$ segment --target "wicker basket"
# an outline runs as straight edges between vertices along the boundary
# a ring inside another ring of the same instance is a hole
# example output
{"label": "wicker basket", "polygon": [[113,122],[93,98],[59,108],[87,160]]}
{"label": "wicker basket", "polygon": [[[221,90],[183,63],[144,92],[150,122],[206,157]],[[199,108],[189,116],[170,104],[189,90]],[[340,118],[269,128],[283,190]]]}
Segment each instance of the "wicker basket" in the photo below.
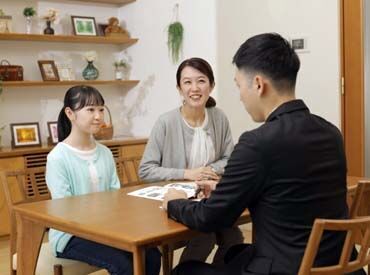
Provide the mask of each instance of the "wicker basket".
{"label": "wicker basket", "polygon": [[108,107],[106,106],[104,106],[106,109],[108,113],[109,117],[109,124],[107,124],[101,128],[98,132],[94,134],[95,139],[98,140],[108,140],[112,139],[113,135],[113,130],[112,119],[110,111]]}

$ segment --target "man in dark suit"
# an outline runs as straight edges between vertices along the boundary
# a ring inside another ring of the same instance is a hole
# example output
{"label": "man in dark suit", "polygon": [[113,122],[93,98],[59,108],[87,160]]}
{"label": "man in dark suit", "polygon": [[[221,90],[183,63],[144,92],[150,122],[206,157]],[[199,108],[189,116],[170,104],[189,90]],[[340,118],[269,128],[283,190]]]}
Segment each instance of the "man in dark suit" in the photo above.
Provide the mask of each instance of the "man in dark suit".
{"label": "man in dark suit", "polygon": [[[169,217],[184,224],[193,229],[209,232],[232,226],[247,207],[250,211],[256,235],[253,245],[240,245],[232,248],[226,257],[224,266],[218,267],[204,263],[192,261],[181,264],[172,272],[176,274],[204,275],[209,274],[297,274],[314,220],[318,218],[342,219],[347,217],[346,192],[346,162],[341,133],[335,126],[322,118],[312,114],[302,100],[295,100],[295,83],[300,64],[299,58],[288,42],[278,34],[268,33],[252,37],[242,44],[234,57],[233,62],[236,66],[235,82],[240,91],[240,99],[255,122],[265,122],[261,126],[254,130],[243,133],[230,158],[224,174],[219,182],[209,181],[198,182],[201,187],[214,189],[208,198],[198,202],[182,199],[184,195],[173,190],[167,194],[164,203],[164,208],[168,210]],[[330,232],[325,235],[315,262],[316,266],[334,264],[338,262],[343,240],[343,234]]]}

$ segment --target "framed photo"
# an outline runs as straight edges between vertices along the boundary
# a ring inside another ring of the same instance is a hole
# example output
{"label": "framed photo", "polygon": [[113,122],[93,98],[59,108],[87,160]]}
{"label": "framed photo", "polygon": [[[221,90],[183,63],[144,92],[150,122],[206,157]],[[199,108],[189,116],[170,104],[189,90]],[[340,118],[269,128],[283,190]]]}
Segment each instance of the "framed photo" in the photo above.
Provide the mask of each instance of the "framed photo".
{"label": "framed photo", "polygon": [[60,63],[56,63],[57,71],[58,69],[59,80],[62,81],[70,81],[75,80],[75,74],[73,70],[71,65],[69,64]]}
{"label": "framed photo", "polygon": [[38,63],[41,73],[42,77],[44,81],[59,81],[59,77],[57,69],[54,61],[52,60],[39,60]]}
{"label": "framed photo", "polygon": [[0,33],[8,33],[12,32],[12,16],[5,15],[1,15],[3,16],[0,16]]}
{"label": "framed photo", "polygon": [[57,125],[57,121],[49,121],[48,123],[47,121],[48,129],[49,133],[50,141],[51,144],[55,144],[58,143],[58,134]]}
{"label": "framed photo", "polygon": [[97,29],[95,19],[94,17],[73,16],[72,16],[71,16],[74,33],[75,35],[90,36],[97,36]]}
{"label": "framed photo", "polygon": [[12,139],[12,146],[13,148],[30,146],[41,146],[41,142],[40,131],[38,122],[32,122],[28,123],[18,123],[10,124],[11,133]]}

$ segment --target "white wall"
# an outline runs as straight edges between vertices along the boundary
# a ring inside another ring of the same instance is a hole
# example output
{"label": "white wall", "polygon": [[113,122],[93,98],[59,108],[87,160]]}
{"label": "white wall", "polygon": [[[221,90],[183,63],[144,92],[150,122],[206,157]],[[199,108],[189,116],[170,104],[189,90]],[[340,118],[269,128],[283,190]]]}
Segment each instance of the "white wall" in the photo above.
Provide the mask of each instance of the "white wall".
{"label": "white wall", "polygon": [[234,76],[234,69],[231,63],[234,53],[245,40],[253,35],[265,32],[278,32],[287,38],[303,36],[308,39],[309,53],[300,53],[301,67],[298,77],[296,92],[298,98],[302,98],[310,108],[311,112],[319,115],[330,121],[337,126],[340,127],[340,92],[339,81],[340,77],[339,48],[339,8],[338,0],[312,0],[308,1],[302,0],[238,0],[230,1],[224,0],[217,3],[216,10],[217,17],[218,57],[217,67],[218,73],[219,103],[227,114],[231,123],[233,135],[236,140],[242,132],[256,127],[245,111],[239,99],[239,95],[233,80]]}
{"label": "white wall", "polygon": [[[148,136],[155,121],[161,114],[180,105],[180,100],[176,86],[176,72],[178,64],[174,65],[169,59],[167,47],[167,26],[174,19],[173,12],[175,4],[179,2],[179,19],[184,27],[183,59],[196,56],[206,59],[216,71],[216,20],[215,11],[216,1],[210,0],[181,0],[177,1],[171,0],[154,1],[150,0],[141,0],[121,8],[120,17],[125,21],[132,36],[140,39],[136,45],[127,49],[133,60],[134,66],[132,72],[135,78],[145,81],[151,79],[152,85],[151,92],[147,93],[145,97],[141,95],[140,89],[130,93],[126,108],[131,108],[130,102],[140,101],[139,107],[140,111],[134,111],[129,116],[135,115],[132,119],[132,132],[136,135]],[[213,93],[217,99],[217,88]]]}
{"label": "white wall", "polygon": [[[138,43],[128,48],[127,52],[132,61],[133,68],[131,79],[141,79],[140,85],[129,91],[115,87],[99,86],[112,112],[115,131],[115,135],[147,136],[157,117],[166,111],[178,106],[180,102],[176,88],[175,75],[177,65],[172,64],[168,58],[166,28],[173,19],[173,8],[176,3],[180,4],[179,17],[185,28],[185,38],[183,52],[183,58],[199,56],[208,60],[214,68],[216,75],[216,88],[214,94],[219,106],[226,112],[231,123],[233,135],[236,141],[243,131],[256,127],[244,110],[233,80],[234,69],[230,62],[236,50],[248,37],[261,32],[278,32],[287,37],[296,37],[301,35],[307,38],[310,52],[300,54],[302,64],[297,83],[297,96],[304,99],[314,113],[322,116],[338,126],[340,125],[339,63],[339,13],[338,0],[258,0],[224,0],[220,1],[206,0],[201,1],[191,0],[163,0],[159,1],[141,0],[119,8],[109,5],[48,2],[2,0],[2,6],[6,13],[13,15],[14,30],[21,33],[24,29],[24,19],[21,12],[25,6],[34,5],[41,16],[49,6],[59,9],[62,16],[61,25],[55,27],[57,33],[71,33],[70,15],[83,15],[94,16],[98,23],[104,23],[109,16],[118,16],[134,38],[139,38]],[[123,50],[120,46],[110,45],[26,42],[0,41],[0,57],[8,59],[14,64],[22,64],[25,69],[25,79],[41,80],[37,63],[38,59],[72,60],[78,79],[85,64],[81,54],[89,50],[96,50],[99,56],[96,65],[100,68],[101,79],[113,79],[113,63],[115,56]],[[51,88],[6,88],[0,101],[0,126],[12,122],[39,121],[44,143],[47,135],[46,121],[56,120],[66,88],[65,87]],[[10,132],[8,127],[4,130],[3,145],[10,146]],[[33,32],[40,33],[44,26],[44,21],[34,24]]]}
{"label": "white wall", "polygon": [[[70,15],[92,16],[96,18],[97,23],[105,23],[110,16],[119,16],[133,37],[139,38],[139,42],[134,46],[127,48],[127,54],[132,60],[133,69],[131,78],[141,80],[140,84],[130,91],[118,87],[98,86],[112,112],[115,136],[129,135],[140,136],[148,136],[154,122],[161,113],[179,106],[180,102],[176,88],[175,74],[178,64],[174,65],[169,60],[167,46],[166,26],[173,20],[173,8],[176,2],[180,4],[179,17],[185,28],[185,38],[183,52],[183,58],[198,56],[205,58],[215,67],[216,63],[216,29],[215,2],[211,0],[198,1],[194,0],[181,1],[167,0],[155,1],[143,0],[118,8],[114,6],[102,4],[82,4],[78,2],[63,3],[55,1],[50,2],[1,0],[1,6],[6,14],[13,15],[13,31],[18,32],[24,32],[25,22],[22,13],[24,6],[34,6],[37,10],[39,15],[43,15],[48,8],[52,7],[60,10],[61,24],[54,27],[57,34],[67,34],[72,33]],[[25,71],[24,76],[25,80],[42,80],[37,63],[38,59],[53,59],[57,61],[69,60],[75,69],[77,78],[81,80],[81,72],[86,64],[82,56],[86,51],[95,50],[98,54],[98,59],[95,63],[100,71],[100,79],[113,79],[114,69],[112,65],[116,55],[122,54],[123,47],[114,45],[26,42],[0,41],[0,56],[9,60],[12,64],[23,65]],[[47,133],[46,122],[56,120],[61,107],[63,98],[67,87],[40,87],[38,88],[5,88],[0,101],[0,127],[9,123],[38,121],[41,127],[42,141],[46,143]],[[45,25],[44,20],[35,20],[32,33],[41,33]],[[10,131],[8,126],[4,131],[2,145],[10,146]]]}

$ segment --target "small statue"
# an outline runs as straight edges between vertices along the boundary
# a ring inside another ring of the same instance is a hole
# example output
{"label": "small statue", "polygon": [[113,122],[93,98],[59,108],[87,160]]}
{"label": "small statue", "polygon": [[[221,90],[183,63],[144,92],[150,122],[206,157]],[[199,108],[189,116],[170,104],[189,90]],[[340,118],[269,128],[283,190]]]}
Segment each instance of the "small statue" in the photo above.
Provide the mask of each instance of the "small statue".
{"label": "small statue", "polygon": [[105,35],[120,35],[129,36],[127,31],[120,26],[119,25],[119,21],[117,17],[112,17],[108,19],[108,26],[104,29]]}

